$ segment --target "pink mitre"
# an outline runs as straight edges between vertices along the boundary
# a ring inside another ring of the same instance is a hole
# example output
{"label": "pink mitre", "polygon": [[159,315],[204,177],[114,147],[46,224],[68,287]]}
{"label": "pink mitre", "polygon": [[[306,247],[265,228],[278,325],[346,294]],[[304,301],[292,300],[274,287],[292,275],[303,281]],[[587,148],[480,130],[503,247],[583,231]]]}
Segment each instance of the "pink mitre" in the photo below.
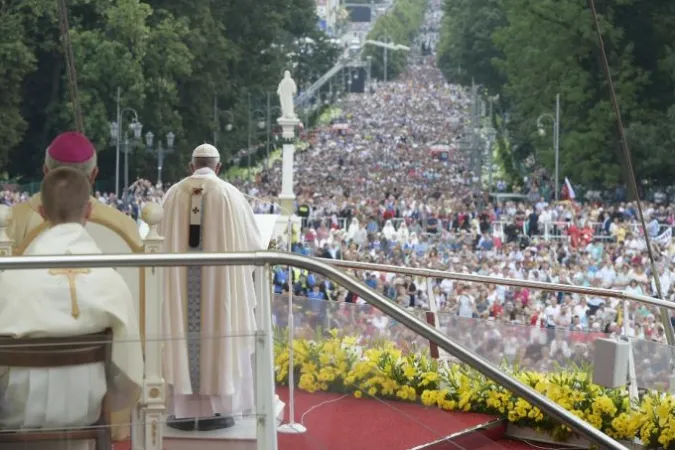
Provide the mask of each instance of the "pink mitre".
{"label": "pink mitre", "polygon": [[77,132],[72,131],[59,134],[52,142],[47,149],[47,156],[58,163],[66,165],[71,164],[80,164],[88,162],[96,156],[96,151],[94,146],[88,138]]}

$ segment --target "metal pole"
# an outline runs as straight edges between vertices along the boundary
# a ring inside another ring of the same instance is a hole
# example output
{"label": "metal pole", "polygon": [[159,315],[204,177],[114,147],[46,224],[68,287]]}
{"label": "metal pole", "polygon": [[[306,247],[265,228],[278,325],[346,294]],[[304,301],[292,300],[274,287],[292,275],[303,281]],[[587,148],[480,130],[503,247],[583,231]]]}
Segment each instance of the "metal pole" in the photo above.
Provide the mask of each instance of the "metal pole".
{"label": "metal pole", "polygon": [[218,131],[220,127],[218,117],[218,100],[216,95],[214,95],[214,102],[213,107],[214,121],[215,127],[213,133],[213,143],[214,147],[217,147],[217,139]]}
{"label": "metal pole", "polygon": [[493,176],[493,158],[494,158],[492,145],[493,145],[494,136],[496,135],[496,130],[493,129],[493,99],[492,95],[489,99],[489,108],[490,126],[491,132],[488,139],[488,149],[489,157],[488,159],[489,163],[488,186],[488,194],[492,191]]}
{"label": "metal pole", "polygon": [[271,96],[270,92],[267,92],[267,108],[266,135],[266,168],[269,169],[270,149],[271,125]]}
{"label": "metal pole", "polygon": [[161,141],[159,141],[157,150],[158,154],[158,184],[162,184],[162,172],[163,168],[164,152]]}
{"label": "metal pole", "polygon": [[116,155],[115,178],[115,196],[118,197],[119,195],[119,182],[120,160],[120,144],[122,124],[121,123],[121,111],[120,107],[121,89],[119,86],[117,89],[116,107],[117,109],[117,125],[116,148]]}
{"label": "metal pole", "polygon": [[[383,76],[385,84],[387,82],[388,68],[388,49],[385,45],[384,50],[384,65]],[[388,35],[385,35],[385,44],[388,44]]]}
{"label": "metal pole", "polygon": [[128,186],[128,171],[129,167],[128,162],[129,154],[130,150],[130,146],[128,137],[125,137],[124,148],[124,187],[123,192]]}
{"label": "metal pole", "polygon": [[491,136],[488,141],[489,163],[488,186],[488,192],[489,194],[492,190],[493,180],[493,156],[494,158],[492,144],[493,146],[493,139]]}
{"label": "metal pole", "polygon": [[251,159],[252,137],[252,123],[251,100],[251,95],[249,91],[248,96],[248,133],[247,156],[247,176],[250,176],[251,166]]}
{"label": "metal pole", "polygon": [[318,259],[280,252],[259,252],[243,253],[205,253],[106,255],[36,256],[20,256],[0,257],[0,270],[59,268],[70,268],[172,266],[186,266],[239,265],[254,266],[262,264],[292,266],[307,270],[329,278],[347,290],[354,293],[396,321],[450,354],[501,386],[512,392],[580,435],[601,448],[612,450],[628,450],[626,447],[522,382],[504,372],[485,359],[456,343],[440,331],[412,315],[407,310],[334,267]]}
{"label": "metal pole", "polygon": [[559,146],[560,124],[560,94],[556,94],[556,113],[554,125],[554,140],[555,162],[555,200],[558,201],[559,199]]}
{"label": "metal pole", "polygon": [[474,186],[473,178],[477,175],[476,164],[476,141],[477,119],[477,87],[474,81],[472,79],[471,115],[471,137],[470,160],[470,170],[473,172],[471,181],[471,185]]}

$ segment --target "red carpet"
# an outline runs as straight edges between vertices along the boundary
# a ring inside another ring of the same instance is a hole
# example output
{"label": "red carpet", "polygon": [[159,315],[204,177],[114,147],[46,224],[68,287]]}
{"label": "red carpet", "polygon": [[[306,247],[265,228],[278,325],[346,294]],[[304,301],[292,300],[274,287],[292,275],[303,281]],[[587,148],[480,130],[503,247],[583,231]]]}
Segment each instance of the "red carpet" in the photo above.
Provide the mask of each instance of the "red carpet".
{"label": "red carpet", "polygon": [[[344,396],[331,393],[317,393],[311,394],[295,389],[295,408],[296,422],[301,422],[306,426],[308,431],[301,435],[279,434],[279,450],[404,450],[440,439],[454,433],[488,422],[494,418],[486,415],[470,413],[447,412],[434,408],[426,408],[420,405],[400,402],[384,402],[368,398],[357,399],[352,395]],[[478,437],[480,444],[474,441],[472,450],[532,450],[533,446],[517,441],[501,441],[494,442],[485,437]],[[288,388],[278,388],[277,393],[286,404],[286,414],[284,420],[288,421]],[[113,450],[130,450],[130,443],[118,443]],[[444,443],[443,447],[456,448],[452,443]]]}
{"label": "red carpet", "polygon": [[[377,400],[348,396],[342,399],[316,407],[307,414],[302,423],[309,429],[304,435],[293,435],[279,434],[279,450],[404,450],[439,439],[470,427],[490,421],[493,417],[479,414],[467,413],[451,413],[414,404],[398,402],[381,402]],[[311,394],[295,389],[296,422],[300,422],[302,415],[311,408],[324,402],[341,398],[340,394],[322,393]],[[278,388],[277,392],[281,399],[288,404],[288,391],[284,388]],[[285,421],[289,419],[287,404]]]}

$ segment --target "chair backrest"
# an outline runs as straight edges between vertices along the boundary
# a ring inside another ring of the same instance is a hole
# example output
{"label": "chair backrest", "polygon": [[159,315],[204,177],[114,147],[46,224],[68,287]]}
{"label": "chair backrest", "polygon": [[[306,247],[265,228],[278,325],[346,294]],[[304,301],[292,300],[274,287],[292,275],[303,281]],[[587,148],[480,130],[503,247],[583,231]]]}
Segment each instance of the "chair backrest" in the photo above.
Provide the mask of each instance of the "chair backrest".
{"label": "chair backrest", "polygon": [[96,363],[104,363],[107,373],[111,363],[113,330],[107,329],[99,333],[72,337],[48,338],[15,338],[7,336],[0,336],[0,366],[31,368],[81,366],[82,365]]}

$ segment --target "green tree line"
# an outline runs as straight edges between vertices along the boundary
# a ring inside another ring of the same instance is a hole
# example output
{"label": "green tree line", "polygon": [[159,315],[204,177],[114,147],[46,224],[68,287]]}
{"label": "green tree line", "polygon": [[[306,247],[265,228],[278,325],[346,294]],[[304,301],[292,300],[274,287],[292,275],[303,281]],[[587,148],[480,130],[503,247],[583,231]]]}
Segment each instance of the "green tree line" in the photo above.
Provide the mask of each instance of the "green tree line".
{"label": "green tree line", "polygon": [[[110,139],[110,122],[115,119],[117,87],[121,88],[121,106],[137,110],[144,133],[151,130],[157,142],[169,132],[176,134],[175,149],[165,163],[165,180],[182,175],[190,150],[197,144],[212,140],[215,131],[224,159],[247,145],[250,110],[267,110],[267,93],[271,92],[273,106],[278,104],[276,89],[285,69],[290,69],[300,88],[309,83],[308,77],[318,77],[332,66],[341,51],[318,29],[314,0],[258,0],[254,3],[241,0],[115,0],[70,0],[68,4],[68,16],[79,89],[79,95],[86,133],[98,148],[103,180],[113,178],[115,153]],[[45,148],[56,134],[74,127],[60,34],[57,0],[1,0],[0,5],[0,132],[3,138],[0,147],[0,167],[3,172],[31,179],[39,177]],[[156,158],[140,143],[131,157],[132,176],[155,176]],[[131,115],[125,113],[122,127],[127,131]],[[312,59],[302,57],[303,51],[312,53]],[[307,50],[308,37],[313,47]],[[216,118],[214,104],[220,112]]]}
{"label": "green tree line", "polygon": [[[377,19],[367,36],[368,40],[393,43],[411,47],[416,36],[423,23],[428,0],[397,0],[387,13]],[[404,70],[407,64],[407,51],[394,51],[388,50],[387,61],[387,78],[390,80]],[[372,57],[371,76],[378,79],[383,79],[384,73],[384,48],[368,45],[364,52],[364,57]]]}
{"label": "green tree line", "polygon": [[[514,160],[505,164],[513,178],[522,177],[513,168],[528,157],[553,171],[554,163],[550,121],[545,123],[549,132],[543,137],[537,131],[537,118],[544,113],[554,113],[556,93],[561,95],[560,158],[561,176],[590,187],[606,187],[625,183],[627,172],[591,12],[586,0],[445,0],[441,40],[438,51],[439,66],[448,80],[467,85],[474,82],[483,86],[486,96],[500,95],[495,111],[507,112],[508,121],[494,121],[505,124],[500,131],[502,145],[507,131],[510,144],[500,148],[503,157]],[[675,168],[675,73],[675,49],[672,43],[675,37],[675,3],[652,0],[622,0],[618,1],[596,1],[600,24],[617,93],[638,180],[661,185],[671,185]]]}

